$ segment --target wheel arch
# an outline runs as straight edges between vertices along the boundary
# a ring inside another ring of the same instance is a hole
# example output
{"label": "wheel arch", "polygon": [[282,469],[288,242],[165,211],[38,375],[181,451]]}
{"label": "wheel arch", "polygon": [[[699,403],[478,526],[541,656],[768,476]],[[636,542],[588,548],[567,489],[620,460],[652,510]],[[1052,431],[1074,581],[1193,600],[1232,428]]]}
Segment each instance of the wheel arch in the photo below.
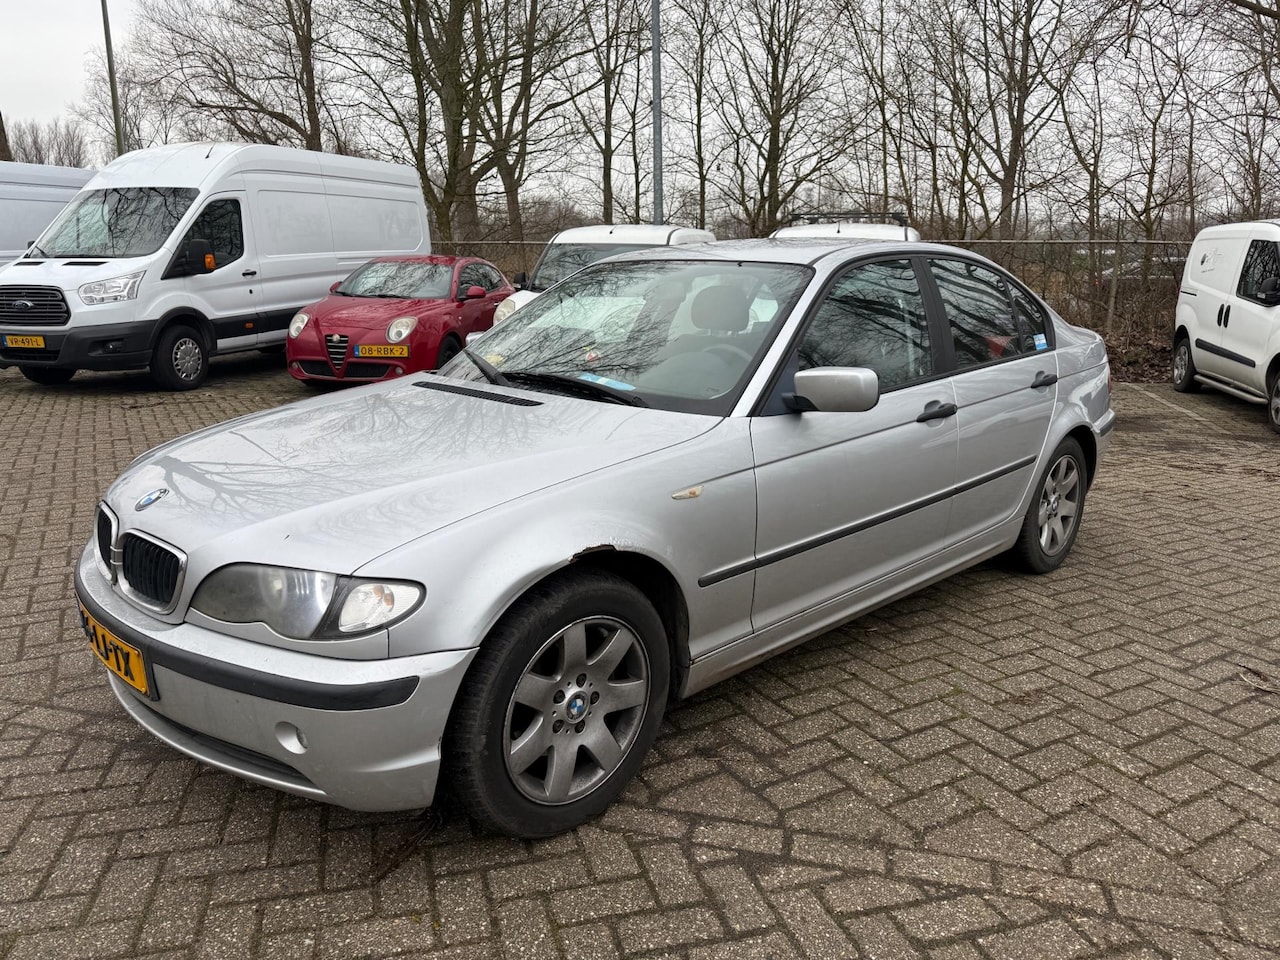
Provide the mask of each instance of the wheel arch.
{"label": "wheel arch", "polygon": [[1085,458],[1087,475],[1087,483],[1091,486],[1095,476],[1098,464],[1098,448],[1097,439],[1092,428],[1086,424],[1079,424],[1067,433],[1066,437],[1075,439],[1080,446]]}
{"label": "wheel arch", "polygon": [[1277,377],[1280,373],[1280,353],[1276,353],[1271,359],[1267,367],[1264,383],[1264,386],[1269,390]]}
{"label": "wheel arch", "polygon": [[178,307],[165,312],[154,325],[150,338],[149,349],[153,352],[159,339],[167,329],[179,325],[191,326],[203,339],[207,352],[211,355],[216,351],[216,335],[211,321],[200,312],[190,307]]}

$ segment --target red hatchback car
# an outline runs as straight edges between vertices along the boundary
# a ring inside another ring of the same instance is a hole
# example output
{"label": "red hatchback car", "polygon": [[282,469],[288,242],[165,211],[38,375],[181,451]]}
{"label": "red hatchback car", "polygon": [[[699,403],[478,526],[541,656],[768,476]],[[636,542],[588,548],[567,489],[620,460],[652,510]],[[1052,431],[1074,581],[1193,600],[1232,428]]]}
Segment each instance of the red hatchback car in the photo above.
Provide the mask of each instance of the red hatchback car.
{"label": "red hatchback car", "polygon": [[366,263],[332,288],[330,296],[301,310],[291,321],[286,342],[288,370],[296,379],[312,382],[371,382],[438,367],[460,351],[468,333],[489,329],[496,306],[515,290],[496,267],[479,258],[428,255],[379,258]]}

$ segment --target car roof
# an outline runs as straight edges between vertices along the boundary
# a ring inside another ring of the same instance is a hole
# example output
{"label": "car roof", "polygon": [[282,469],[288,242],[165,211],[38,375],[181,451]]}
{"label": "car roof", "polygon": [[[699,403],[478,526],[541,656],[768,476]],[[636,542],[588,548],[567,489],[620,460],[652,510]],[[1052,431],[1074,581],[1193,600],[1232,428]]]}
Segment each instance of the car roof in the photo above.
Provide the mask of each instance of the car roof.
{"label": "car roof", "polygon": [[659,245],[715,240],[715,235],[709,231],[677,225],[665,224],[600,224],[571,228],[561,231],[552,238],[551,243],[613,243],[626,244],[643,243]]}
{"label": "car roof", "polygon": [[369,262],[395,262],[426,263],[447,266],[452,266],[465,261],[474,261],[484,263],[489,263],[479,258],[468,256],[433,254],[415,254],[413,255],[391,255],[372,258]]}
{"label": "car roof", "polygon": [[827,258],[846,262],[853,255],[900,254],[904,255],[937,254],[958,255],[989,263],[988,259],[957,247],[919,241],[806,237],[802,238],[768,238],[721,241],[651,249],[614,255],[609,261],[630,261],[652,259],[688,260],[693,259],[712,261],[730,259],[789,264],[816,265]]}

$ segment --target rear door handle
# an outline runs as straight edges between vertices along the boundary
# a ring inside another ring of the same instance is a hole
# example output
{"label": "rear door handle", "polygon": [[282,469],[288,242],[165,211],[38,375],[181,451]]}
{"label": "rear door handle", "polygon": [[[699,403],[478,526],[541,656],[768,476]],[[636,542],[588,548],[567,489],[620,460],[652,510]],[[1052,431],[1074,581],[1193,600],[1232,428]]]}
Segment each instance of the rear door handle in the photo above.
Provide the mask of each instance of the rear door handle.
{"label": "rear door handle", "polygon": [[930,401],[917,418],[917,422],[926,422],[938,419],[944,419],[955,415],[958,411],[957,405],[953,403],[944,403],[937,401]]}
{"label": "rear door handle", "polygon": [[257,275],[257,270],[246,270],[242,272],[242,277],[252,277]]}
{"label": "rear door handle", "polygon": [[1223,320],[1224,305],[1220,304],[1217,310],[1216,323],[1218,326],[1222,326]]}
{"label": "rear door handle", "polygon": [[1229,319],[1231,310],[1231,306],[1227,304],[1223,315],[1222,324],[1225,329],[1229,324]]}
{"label": "rear door handle", "polygon": [[1046,373],[1041,370],[1036,376],[1031,385],[1032,388],[1038,388],[1050,386],[1056,383],[1059,379],[1057,373]]}

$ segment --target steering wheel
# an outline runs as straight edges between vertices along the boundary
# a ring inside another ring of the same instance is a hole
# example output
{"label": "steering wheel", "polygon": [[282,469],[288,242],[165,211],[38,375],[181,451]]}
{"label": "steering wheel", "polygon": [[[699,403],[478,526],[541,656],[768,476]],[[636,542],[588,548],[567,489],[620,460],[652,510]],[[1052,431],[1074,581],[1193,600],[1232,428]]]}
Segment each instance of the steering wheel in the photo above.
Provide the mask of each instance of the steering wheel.
{"label": "steering wheel", "polygon": [[752,360],[752,354],[745,350],[735,345],[727,343],[718,343],[708,347],[704,348],[702,352],[712,354],[721,351],[732,354],[748,363]]}

